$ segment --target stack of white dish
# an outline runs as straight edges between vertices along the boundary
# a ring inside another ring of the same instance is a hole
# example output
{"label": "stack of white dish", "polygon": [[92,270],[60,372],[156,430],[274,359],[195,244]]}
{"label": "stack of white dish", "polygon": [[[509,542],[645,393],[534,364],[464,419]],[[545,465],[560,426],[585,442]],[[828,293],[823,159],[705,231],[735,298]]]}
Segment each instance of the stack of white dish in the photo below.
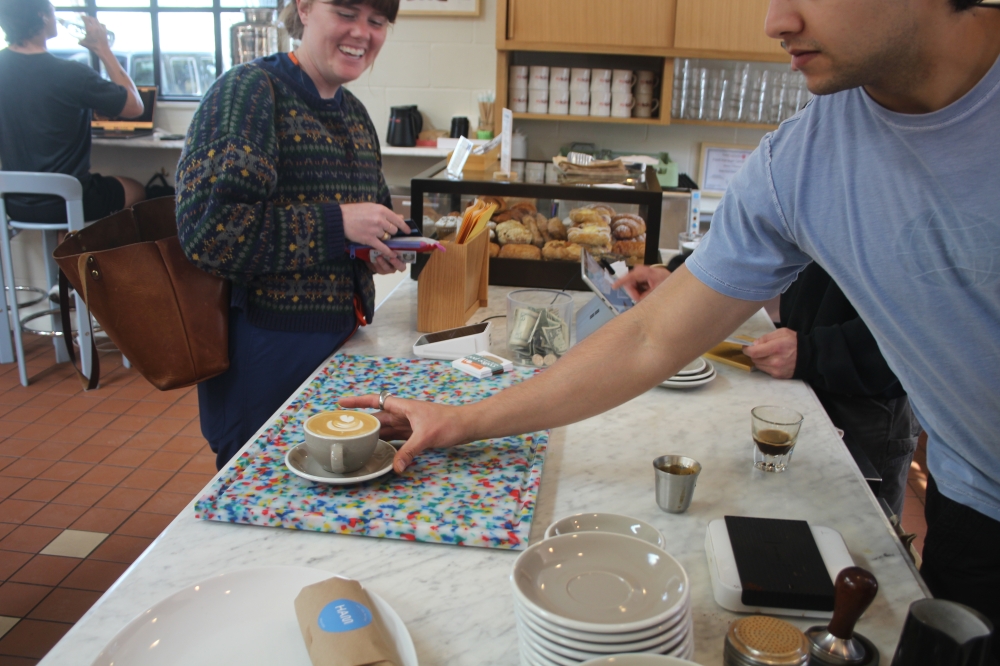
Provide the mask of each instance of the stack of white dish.
{"label": "stack of white dish", "polygon": [[682,566],[666,552],[645,540],[620,534],[583,531],[554,536],[532,546],[518,557],[511,574],[522,664],[533,666],[568,666],[614,654],[633,653],[662,654],[685,659],[693,655],[694,644],[688,576]]}
{"label": "stack of white dish", "polygon": [[715,379],[716,375],[716,371],[713,365],[706,359],[699,357],[680,370],[677,374],[661,383],[660,385],[666,388],[681,389],[697,387],[708,383]]}

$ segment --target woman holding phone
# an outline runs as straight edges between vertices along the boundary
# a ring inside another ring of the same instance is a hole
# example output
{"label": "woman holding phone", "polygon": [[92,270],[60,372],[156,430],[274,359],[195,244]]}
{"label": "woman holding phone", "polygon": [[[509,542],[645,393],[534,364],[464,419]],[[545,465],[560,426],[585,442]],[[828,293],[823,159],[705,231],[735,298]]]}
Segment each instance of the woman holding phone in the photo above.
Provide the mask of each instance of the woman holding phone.
{"label": "woman holding phone", "polygon": [[[374,127],[362,103],[343,87],[372,65],[397,14],[399,0],[300,0],[285,7],[281,17],[291,37],[302,40],[295,52],[275,54],[228,70],[207,92],[189,128],[177,175],[177,218],[180,241],[188,258],[202,269],[232,281],[229,333],[230,369],[198,386],[201,427],[222,468],[309,375],[374,314],[373,271],[384,275],[405,267],[382,242],[399,231],[410,231],[402,218],[391,210],[391,199],[381,168],[381,152]],[[351,259],[346,249],[348,242],[368,244],[382,253],[373,263]]]}

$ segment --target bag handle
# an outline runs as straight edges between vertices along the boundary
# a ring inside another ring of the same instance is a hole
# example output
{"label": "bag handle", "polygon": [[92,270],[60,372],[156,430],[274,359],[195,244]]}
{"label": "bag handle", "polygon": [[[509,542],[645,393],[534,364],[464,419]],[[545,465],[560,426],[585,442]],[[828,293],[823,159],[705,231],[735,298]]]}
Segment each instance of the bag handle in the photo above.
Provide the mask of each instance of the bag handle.
{"label": "bag handle", "polygon": [[[87,322],[90,334],[92,367],[89,379],[85,376],[77,365],[75,350],[72,341],[72,331],[69,312],[69,281],[60,268],[59,275],[59,293],[60,313],[63,335],[63,339],[68,356],[78,376],[85,391],[93,390],[98,387],[100,374],[99,357],[95,342],[91,318],[88,311]],[[84,291],[82,297],[86,306],[87,302],[87,284],[85,272],[86,255],[81,255],[78,264],[80,275],[81,285]]]}

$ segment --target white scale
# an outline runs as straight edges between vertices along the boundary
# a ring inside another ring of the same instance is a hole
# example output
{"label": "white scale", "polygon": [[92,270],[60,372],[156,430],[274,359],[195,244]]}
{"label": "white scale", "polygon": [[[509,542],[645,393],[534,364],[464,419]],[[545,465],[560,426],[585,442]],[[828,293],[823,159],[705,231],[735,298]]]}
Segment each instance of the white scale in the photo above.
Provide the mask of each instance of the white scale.
{"label": "white scale", "polygon": [[[824,611],[784,608],[752,607],[742,604],[742,587],[725,519],[717,519],[710,522],[706,534],[705,546],[711,577],[714,596],[717,603],[727,610],[744,613],[755,613],[799,617],[832,618],[832,611]],[[827,568],[831,581],[835,581],[841,570],[855,565],[840,533],[832,528],[809,525],[820,554]]]}

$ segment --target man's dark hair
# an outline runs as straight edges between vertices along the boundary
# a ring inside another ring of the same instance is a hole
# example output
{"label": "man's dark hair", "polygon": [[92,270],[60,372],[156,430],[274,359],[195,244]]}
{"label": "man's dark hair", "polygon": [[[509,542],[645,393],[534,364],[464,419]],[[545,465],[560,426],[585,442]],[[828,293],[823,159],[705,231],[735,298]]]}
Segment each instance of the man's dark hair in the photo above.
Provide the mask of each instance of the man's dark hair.
{"label": "man's dark hair", "polygon": [[982,3],[982,0],[949,0],[954,9],[959,12],[969,9]]}
{"label": "man's dark hair", "polygon": [[8,44],[18,45],[36,36],[44,28],[44,19],[53,10],[49,0],[0,0],[0,27],[3,31]]}

